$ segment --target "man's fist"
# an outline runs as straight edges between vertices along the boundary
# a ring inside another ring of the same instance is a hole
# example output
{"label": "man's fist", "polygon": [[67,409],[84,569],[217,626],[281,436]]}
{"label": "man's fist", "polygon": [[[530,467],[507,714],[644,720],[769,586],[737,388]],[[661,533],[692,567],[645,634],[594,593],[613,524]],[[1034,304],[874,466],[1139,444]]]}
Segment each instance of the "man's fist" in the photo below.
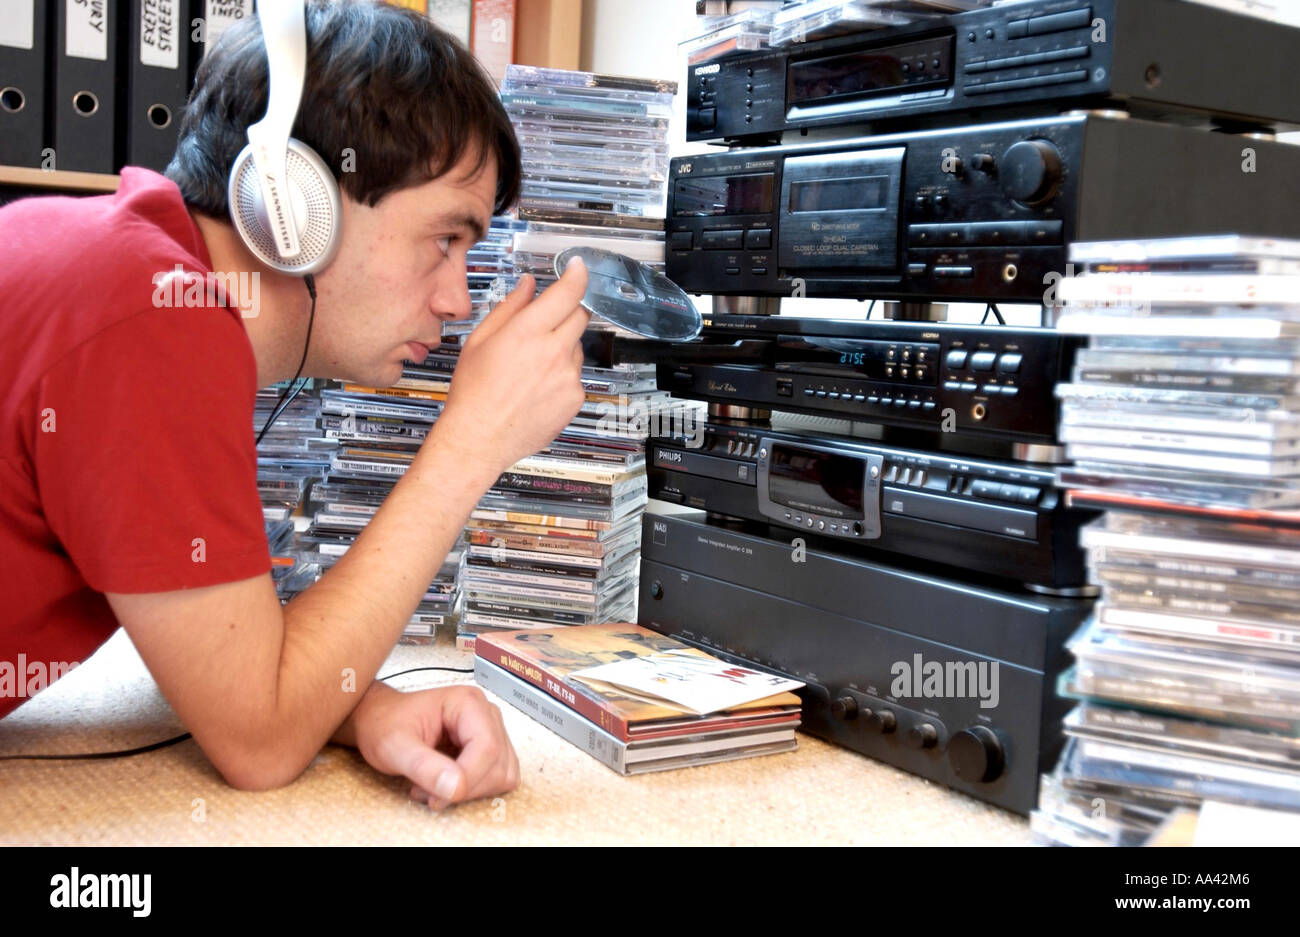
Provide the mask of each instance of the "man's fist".
{"label": "man's fist", "polygon": [[518,759],[509,740],[499,708],[487,700],[485,694],[475,686],[458,686],[408,693],[366,694],[355,713],[356,746],[370,766],[384,774],[406,776],[413,784],[411,796],[439,809],[453,803],[504,794],[518,787],[520,775]]}

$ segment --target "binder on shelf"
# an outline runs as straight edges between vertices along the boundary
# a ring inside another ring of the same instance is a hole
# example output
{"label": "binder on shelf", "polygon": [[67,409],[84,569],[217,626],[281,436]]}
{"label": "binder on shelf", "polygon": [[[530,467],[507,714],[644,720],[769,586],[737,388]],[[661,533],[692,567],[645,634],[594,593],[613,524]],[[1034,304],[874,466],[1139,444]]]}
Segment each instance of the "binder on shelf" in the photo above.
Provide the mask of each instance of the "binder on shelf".
{"label": "binder on shelf", "polygon": [[42,151],[46,145],[46,66],[48,59],[48,3],[44,0],[0,0],[0,165],[40,168],[42,160]]}
{"label": "binder on shelf", "polygon": [[199,54],[204,54],[213,47],[228,28],[243,18],[253,16],[255,11],[255,0],[202,0],[203,31],[201,37],[202,48]]}
{"label": "binder on shelf", "polygon": [[188,97],[198,45],[192,42],[191,21],[203,13],[201,0],[130,0],[130,29],[127,52],[129,59],[126,132],[126,160],[128,164],[163,171],[174,153],[179,125]]}
{"label": "binder on shelf", "polygon": [[111,173],[117,170],[123,141],[118,131],[120,86],[117,80],[124,0],[55,0],[56,23],[54,57],[53,146],[57,169]]}

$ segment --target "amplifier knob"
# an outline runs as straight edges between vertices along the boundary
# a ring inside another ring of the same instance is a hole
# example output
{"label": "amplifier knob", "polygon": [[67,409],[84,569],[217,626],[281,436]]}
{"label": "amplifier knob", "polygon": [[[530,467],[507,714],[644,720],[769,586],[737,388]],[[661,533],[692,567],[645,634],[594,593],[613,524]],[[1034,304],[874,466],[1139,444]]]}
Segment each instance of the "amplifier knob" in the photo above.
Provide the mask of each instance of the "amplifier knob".
{"label": "amplifier knob", "polygon": [[904,737],[904,743],[910,748],[919,750],[933,748],[937,742],[937,732],[933,725],[927,724],[920,724],[910,728]]}
{"label": "amplifier knob", "polygon": [[830,708],[832,716],[837,720],[846,721],[854,719],[858,714],[858,705],[855,699],[850,696],[842,696],[833,701]]}
{"label": "amplifier knob", "polygon": [[1005,191],[1010,198],[1027,205],[1043,204],[1054,196],[1062,174],[1060,154],[1054,145],[1045,140],[1030,140],[1014,143],[1001,157],[999,178]]}
{"label": "amplifier knob", "polygon": [[866,726],[870,731],[882,734],[892,733],[896,727],[896,718],[893,713],[887,710],[865,710],[864,713]]}
{"label": "amplifier knob", "polygon": [[1001,742],[992,730],[984,726],[975,726],[956,733],[949,742],[948,749],[949,760],[958,777],[969,782],[982,783],[990,782],[1001,776],[1005,766],[1005,758]]}

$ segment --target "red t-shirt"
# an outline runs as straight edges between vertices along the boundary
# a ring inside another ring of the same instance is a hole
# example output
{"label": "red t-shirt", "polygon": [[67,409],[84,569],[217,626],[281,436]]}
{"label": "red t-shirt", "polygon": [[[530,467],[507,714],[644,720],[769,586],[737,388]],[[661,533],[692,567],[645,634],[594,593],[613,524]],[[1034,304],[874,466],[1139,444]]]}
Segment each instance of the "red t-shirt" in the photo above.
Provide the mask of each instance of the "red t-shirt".
{"label": "red t-shirt", "polygon": [[186,292],[156,286],[178,264],[194,278],[211,273],[209,253],[174,184],[154,172],[127,167],[115,195],[85,198],[53,197],[21,200],[0,209],[0,718],[24,701],[52,671],[86,660],[119,626],[103,594],[161,592],[247,579],[271,568],[258,493],[252,421],[257,380],[255,359],[238,310],[217,304],[185,305]]}

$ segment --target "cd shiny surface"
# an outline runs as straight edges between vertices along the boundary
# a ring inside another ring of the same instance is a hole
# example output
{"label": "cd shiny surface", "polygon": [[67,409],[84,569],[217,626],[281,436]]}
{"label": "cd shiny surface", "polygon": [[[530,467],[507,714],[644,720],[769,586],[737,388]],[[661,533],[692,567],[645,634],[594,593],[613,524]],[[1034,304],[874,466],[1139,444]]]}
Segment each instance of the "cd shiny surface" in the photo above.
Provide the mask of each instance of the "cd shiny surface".
{"label": "cd shiny surface", "polygon": [[588,268],[588,286],[580,304],[592,313],[614,325],[647,338],[668,341],[685,341],[697,338],[702,328],[702,320],[687,294],[669,279],[646,265],[617,253],[593,247],[573,247],[560,252],[555,259],[555,273],[560,276],[572,257],[580,257]]}

